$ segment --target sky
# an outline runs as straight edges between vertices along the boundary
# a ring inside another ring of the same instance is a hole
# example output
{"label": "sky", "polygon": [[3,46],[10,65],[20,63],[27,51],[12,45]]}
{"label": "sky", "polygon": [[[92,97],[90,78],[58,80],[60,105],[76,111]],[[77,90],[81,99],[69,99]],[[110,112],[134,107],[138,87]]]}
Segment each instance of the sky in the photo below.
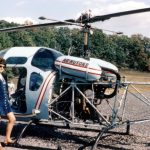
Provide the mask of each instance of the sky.
{"label": "sky", "polygon": [[[54,19],[62,21],[62,20],[71,19],[77,19],[80,15],[80,14],[85,12],[89,10],[91,10],[92,16],[100,15],[104,15],[117,12],[130,10],[150,7],[150,0],[1,0],[0,9],[0,20],[5,20],[11,22],[22,23],[26,20],[31,20],[34,24],[39,23],[45,23],[45,21],[39,20],[38,17],[43,16],[47,18]],[[134,34],[142,34],[142,35],[150,38],[150,12],[145,12],[147,13],[143,13],[125,16],[112,18],[108,20],[103,22],[98,22],[91,25],[100,29],[102,29],[109,30],[119,32],[117,31],[123,32],[124,35],[126,35],[130,36]]]}

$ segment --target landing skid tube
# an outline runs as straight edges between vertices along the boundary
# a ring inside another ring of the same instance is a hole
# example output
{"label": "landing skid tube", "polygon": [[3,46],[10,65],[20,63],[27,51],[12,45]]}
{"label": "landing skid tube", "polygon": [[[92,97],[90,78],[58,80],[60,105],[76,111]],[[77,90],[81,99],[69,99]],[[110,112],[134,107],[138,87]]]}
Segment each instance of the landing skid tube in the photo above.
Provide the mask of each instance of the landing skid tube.
{"label": "landing skid tube", "polygon": [[103,128],[99,133],[97,137],[96,138],[95,142],[91,149],[92,150],[96,150],[97,146],[97,145],[99,141],[102,137],[104,133],[105,133],[110,129],[108,128]]}
{"label": "landing skid tube", "polygon": [[[18,147],[20,147],[22,145],[19,143],[23,135],[29,126],[34,123],[36,124],[39,123],[37,120],[30,120],[27,125],[23,128],[21,132],[16,139],[15,143],[11,146]],[[57,146],[58,144],[57,150],[62,150],[60,143],[58,141],[58,143]]]}
{"label": "landing skid tube", "polygon": [[30,120],[27,125],[23,128],[21,132],[16,139],[16,140],[15,144],[20,145],[19,142],[27,128],[33,123],[36,121]]}

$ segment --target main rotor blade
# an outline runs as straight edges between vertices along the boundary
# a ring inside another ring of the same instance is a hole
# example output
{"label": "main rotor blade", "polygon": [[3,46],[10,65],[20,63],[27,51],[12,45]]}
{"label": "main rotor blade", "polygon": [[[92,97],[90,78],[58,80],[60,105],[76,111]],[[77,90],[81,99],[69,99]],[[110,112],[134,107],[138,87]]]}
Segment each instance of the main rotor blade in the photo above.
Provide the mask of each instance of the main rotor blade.
{"label": "main rotor blade", "polygon": [[[116,17],[127,15],[133,14],[146,12],[150,11],[150,8],[142,8],[144,9],[139,9],[127,11],[115,13],[105,15],[97,16],[83,20],[81,21],[83,22],[79,21],[76,21],[72,19],[68,19],[68,20],[48,23],[38,24],[33,25],[29,25],[13,27],[8,28],[0,29],[0,32],[12,32],[20,30],[27,29],[42,27],[51,26],[60,26],[71,25],[75,25],[76,22],[77,23],[93,23],[99,21],[104,21],[111,18]],[[83,27],[84,26],[80,24],[76,24],[78,26],[79,26]]]}
{"label": "main rotor blade", "polygon": [[69,19],[71,20],[66,20],[68,23],[61,21],[63,22],[59,21],[61,22],[57,22],[45,23],[41,24],[29,25],[25,25],[13,27],[8,28],[0,29],[0,33],[3,32],[12,32],[20,30],[29,29],[42,27],[51,26],[58,26],[71,25],[75,25],[70,22],[74,22],[74,20]]}
{"label": "main rotor blade", "polygon": [[126,11],[115,13],[105,15],[97,16],[90,18],[86,20],[83,20],[82,24],[83,23],[89,23],[87,22],[92,23],[99,21],[104,21],[111,18],[116,17],[127,15],[135,14],[138,13],[142,13],[150,11],[150,8],[144,8],[142,9],[138,9],[134,10]]}

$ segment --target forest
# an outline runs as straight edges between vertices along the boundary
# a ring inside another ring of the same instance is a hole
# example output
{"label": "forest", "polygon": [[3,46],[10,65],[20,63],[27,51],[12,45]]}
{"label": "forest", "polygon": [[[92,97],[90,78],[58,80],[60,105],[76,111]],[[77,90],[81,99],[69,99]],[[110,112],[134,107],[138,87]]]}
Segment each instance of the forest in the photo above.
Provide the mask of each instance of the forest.
{"label": "forest", "polygon": [[[91,51],[91,57],[94,57],[108,61],[114,64],[122,69],[132,69],[134,70],[150,72],[150,38],[144,36],[140,34],[136,34],[129,37],[127,35],[107,34],[100,30],[96,28],[90,36],[89,41],[89,47],[88,47]],[[0,33],[0,50],[6,49],[11,47],[20,46],[28,46],[49,47],[55,49],[65,54],[70,54],[74,56],[78,56],[82,57],[83,53],[83,33],[80,28],[58,27],[39,27],[41,28],[28,29],[20,31],[11,32],[5,33]],[[13,23],[9,23],[5,21],[0,21],[0,29],[9,27],[18,26],[18,24]]]}

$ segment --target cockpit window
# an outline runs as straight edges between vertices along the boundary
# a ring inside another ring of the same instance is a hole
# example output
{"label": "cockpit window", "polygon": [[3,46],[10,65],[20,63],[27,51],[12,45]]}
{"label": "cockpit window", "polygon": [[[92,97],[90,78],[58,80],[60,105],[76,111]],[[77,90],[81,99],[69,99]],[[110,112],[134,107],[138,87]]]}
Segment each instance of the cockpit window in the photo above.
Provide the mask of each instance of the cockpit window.
{"label": "cockpit window", "polygon": [[57,51],[57,52],[54,53],[54,55],[55,59],[61,56],[63,56],[63,54],[62,53]]}
{"label": "cockpit window", "polygon": [[8,57],[10,58],[6,59],[6,64],[25,64],[27,62],[27,58],[25,57]]}
{"label": "cockpit window", "polygon": [[33,72],[30,77],[29,88],[31,91],[37,91],[40,87],[43,81],[43,78],[39,73]]}
{"label": "cockpit window", "polygon": [[8,49],[0,50],[0,57],[3,57],[5,54],[9,49],[8,47]]}
{"label": "cockpit window", "polygon": [[54,56],[52,52],[46,49],[40,49],[34,56],[32,61],[31,64],[36,67],[40,69],[45,70],[53,69],[54,67],[54,60],[55,60]]}

